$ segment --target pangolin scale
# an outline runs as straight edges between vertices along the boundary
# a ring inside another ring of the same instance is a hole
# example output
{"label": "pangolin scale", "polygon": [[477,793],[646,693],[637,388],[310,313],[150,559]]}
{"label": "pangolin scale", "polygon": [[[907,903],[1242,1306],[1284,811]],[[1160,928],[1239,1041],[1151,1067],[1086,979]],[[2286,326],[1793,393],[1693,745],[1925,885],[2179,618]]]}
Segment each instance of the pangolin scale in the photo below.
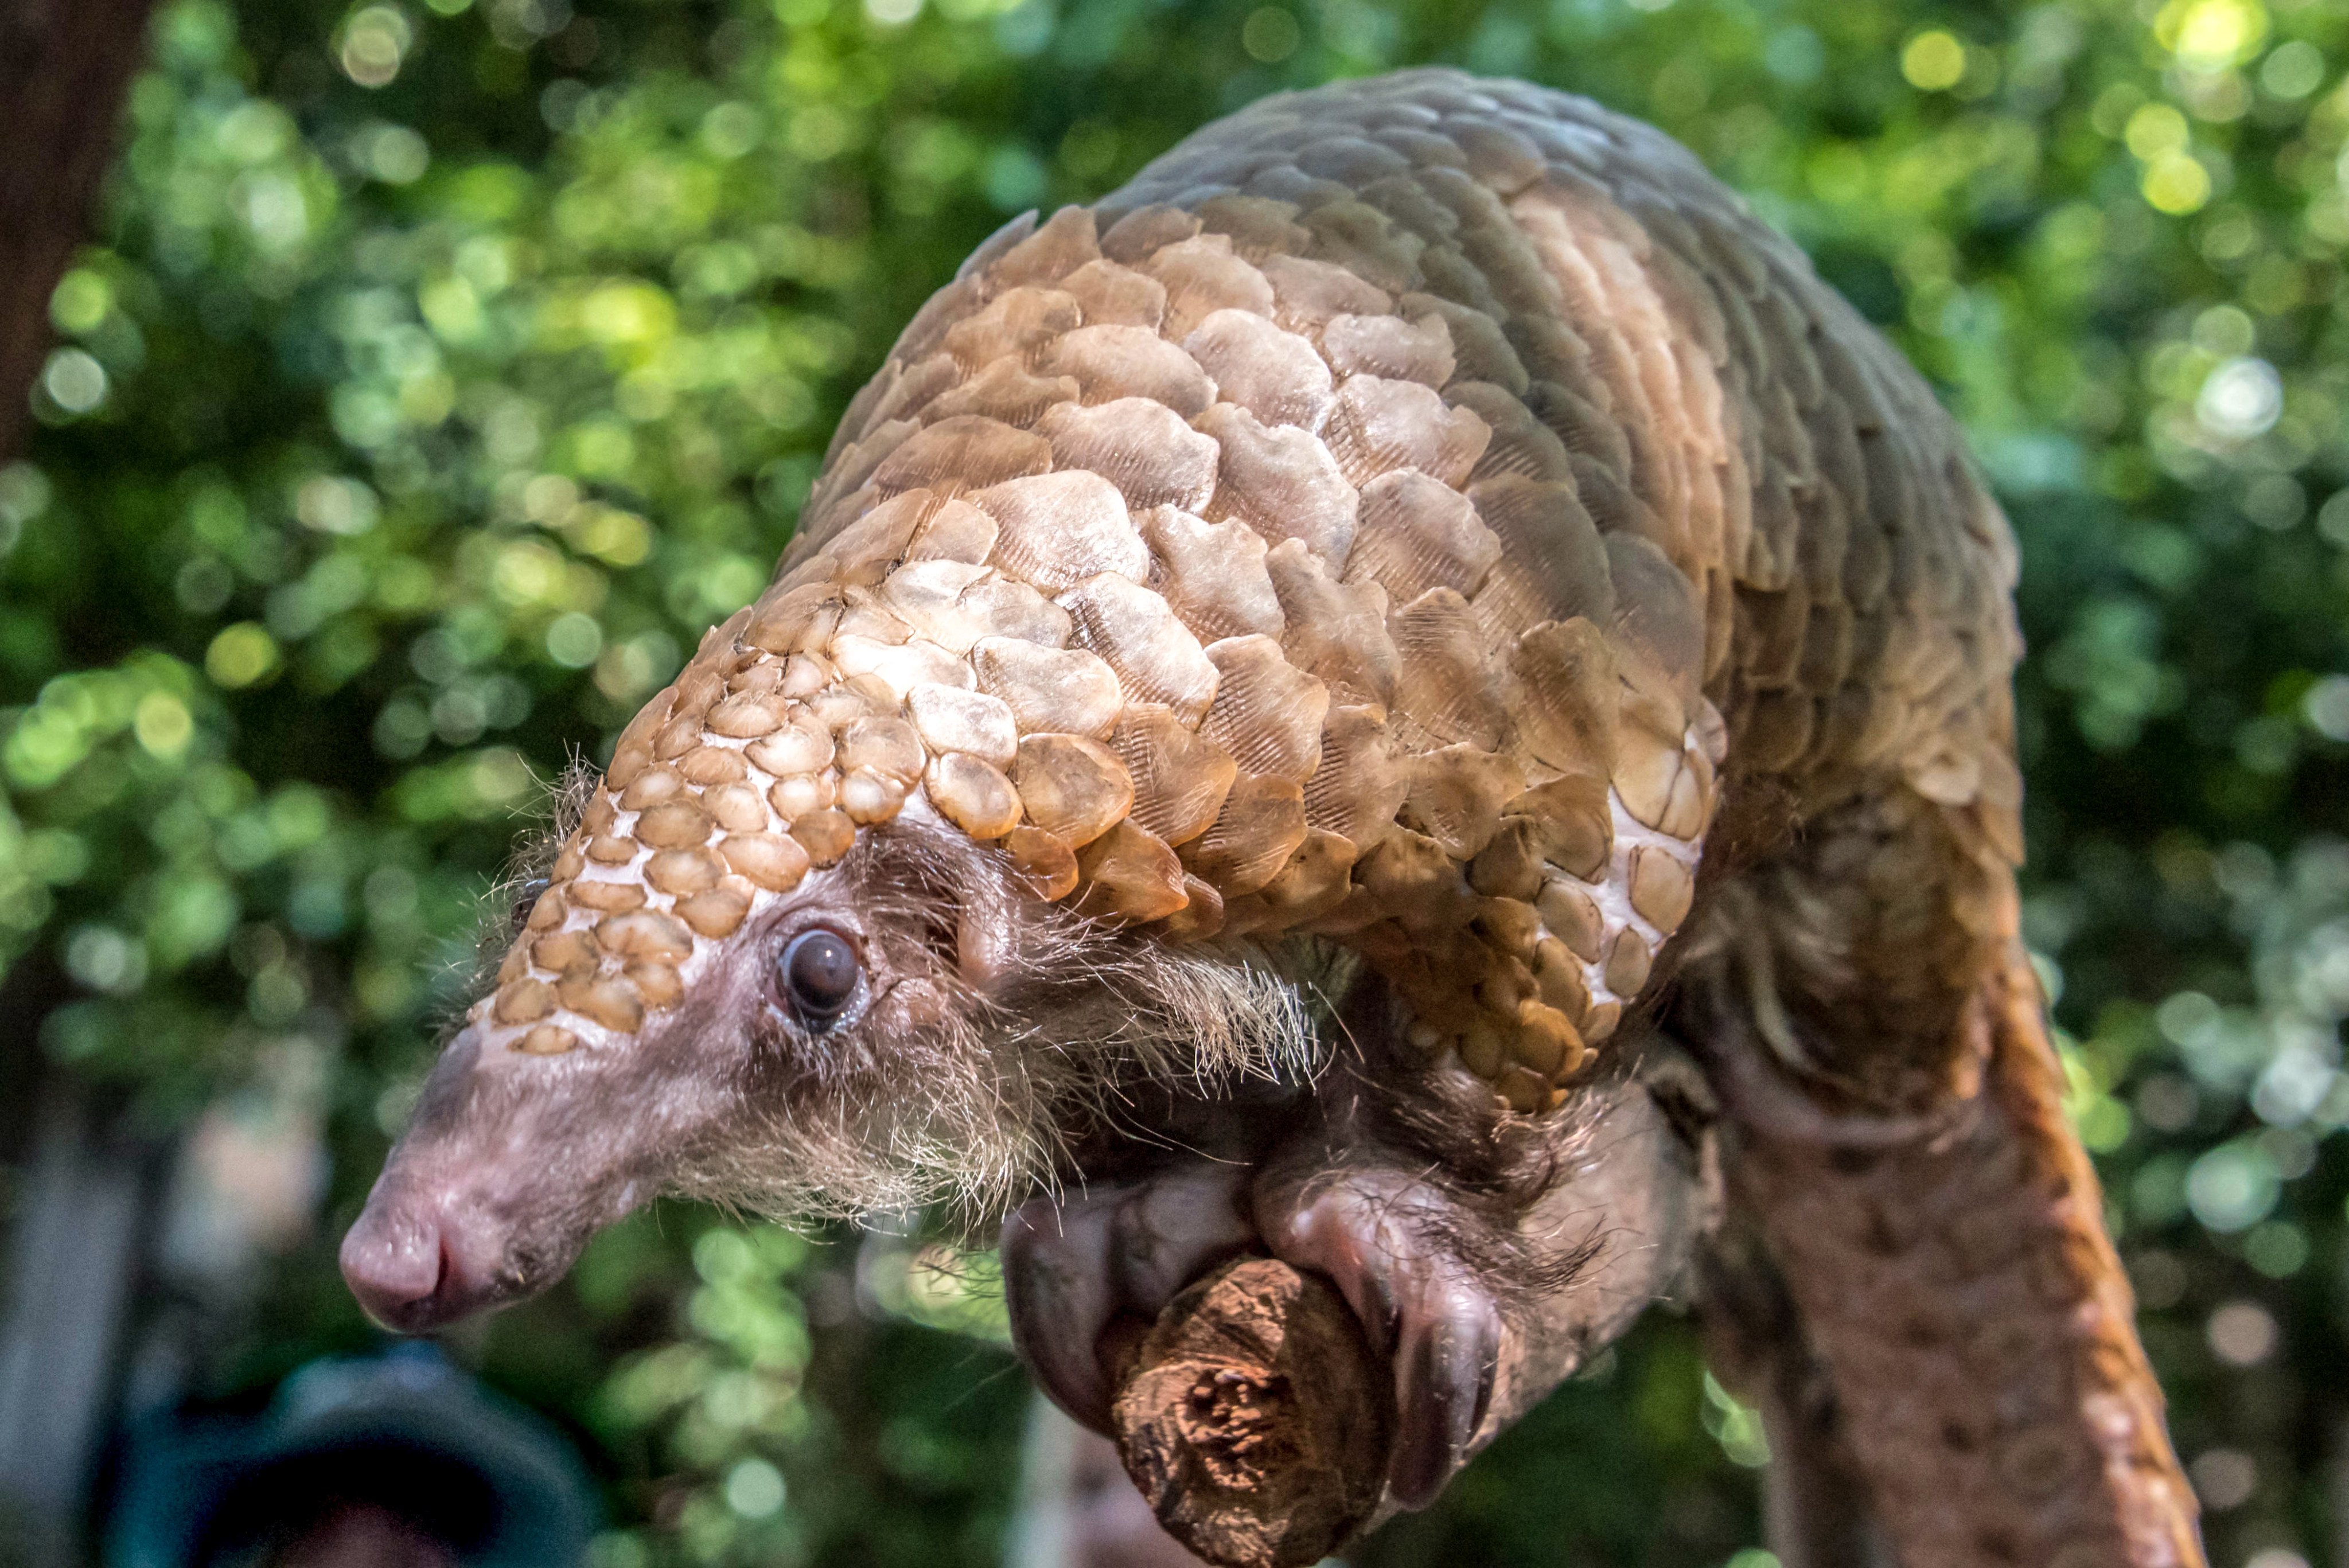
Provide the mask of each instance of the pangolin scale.
{"label": "pangolin scale", "polygon": [[920,313],[843,419],[773,586],[723,625],[634,721],[474,1022],[490,1046],[546,1055],[624,1045],[757,909],[845,856],[860,828],[914,812],[1000,847],[1038,896],[1185,944],[1306,932],[1350,948],[1410,1006],[1413,1045],[1475,1076],[1525,1116],[1557,1108],[1632,1007],[1713,1036],[1739,1135],[1733,1186],[1759,1216],[1843,1407],[1851,1448],[1905,1565],[2199,1563],[2193,1521],[2087,1166],[2059,1112],[2058,1078],[2017,934],[2020,781],[2012,758],[2014,547],[1952,424],[1915,373],[1775,235],[1668,138],[1563,93],[1431,69],[1270,98],[1192,136],[1106,200],[1004,229]]}

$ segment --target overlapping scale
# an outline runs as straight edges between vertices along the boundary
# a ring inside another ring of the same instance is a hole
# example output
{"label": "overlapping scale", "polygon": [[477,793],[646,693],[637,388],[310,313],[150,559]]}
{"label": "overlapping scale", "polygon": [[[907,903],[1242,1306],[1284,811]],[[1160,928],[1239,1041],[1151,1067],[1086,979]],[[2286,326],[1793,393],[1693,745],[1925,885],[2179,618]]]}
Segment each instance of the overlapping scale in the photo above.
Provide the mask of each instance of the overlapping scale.
{"label": "overlapping scale", "polygon": [[1195,430],[1166,405],[1147,397],[1125,397],[1091,406],[1070,404],[1054,407],[1036,426],[1050,443],[1056,468],[1095,473],[1119,490],[1131,511],[1138,513],[1164,504],[1195,512],[1206,506],[1215,490],[1220,449],[1216,441]]}

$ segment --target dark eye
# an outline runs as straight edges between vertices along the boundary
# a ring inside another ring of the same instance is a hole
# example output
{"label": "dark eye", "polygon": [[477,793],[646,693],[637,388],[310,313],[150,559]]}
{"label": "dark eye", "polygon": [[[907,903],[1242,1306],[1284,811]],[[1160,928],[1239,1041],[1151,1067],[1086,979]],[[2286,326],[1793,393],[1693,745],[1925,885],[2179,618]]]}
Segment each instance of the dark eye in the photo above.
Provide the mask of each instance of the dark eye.
{"label": "dark eye", "polygon": [[800,934],[785,946],[779,964],[783,990],[801,1023],[819,1032],[835,1021],[853,999],[862,970],[855,951],[847,939],[830,930],[817,929]]}

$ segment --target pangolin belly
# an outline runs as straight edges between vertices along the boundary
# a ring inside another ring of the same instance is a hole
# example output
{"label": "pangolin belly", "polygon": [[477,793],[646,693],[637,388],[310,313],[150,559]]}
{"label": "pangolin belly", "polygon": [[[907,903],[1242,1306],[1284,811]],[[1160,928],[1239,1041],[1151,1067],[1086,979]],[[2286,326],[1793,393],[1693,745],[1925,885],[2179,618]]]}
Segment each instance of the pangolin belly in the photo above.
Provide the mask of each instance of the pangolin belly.
{"label": "pangolin belly", "polygon": [[[844,418],[774,584],[721,627],[631,725],[481,1018],[492,1039],[545,1054],[626,1039],[758,907],[845,854],[860,829],[913,810],[1000,847],[1037,895],[1181,943],[1307,932],[1351,947],[1412,1009],[1413,1045],[1485,1080],[1517,1114],[1555,1108],[1654,981],[1699,890],[1770,850],[1775,831],[1856,799],[1896,795],[1938,815],[1974,872],[1957,985],[1992,985],[2011,946],[2020,789],[2011,757],[2013,546],[1953,427],[1916,374],[1745,207],[1664,136],[1566,94],[1418,70],[1268,100],[1196,133],[1104,201],[1008,226],[925,306]],[[2080,1361],[2070,1421],[2120,1421],[2168,1511],[2097,1563],[2189,1561],[2192,1510],[2159,1429],[2159,1401],[2125,1325],[2071,1349],[2054,1330],[2016,1354]],[[2076,1203],[2087,1177],[2055,1116],[2010,1118],[2048,1157],[2012,1162],[2014,1204]],[[2025,1250],[2043,1297],[2114,1300],[2110,1246]],[[1824,1347],[1849,1402],[1904,1398],[1863,1323],[1841,1325]],[[2065,1481],[2073,1513],[2113,1519],[2093,1465]]]}

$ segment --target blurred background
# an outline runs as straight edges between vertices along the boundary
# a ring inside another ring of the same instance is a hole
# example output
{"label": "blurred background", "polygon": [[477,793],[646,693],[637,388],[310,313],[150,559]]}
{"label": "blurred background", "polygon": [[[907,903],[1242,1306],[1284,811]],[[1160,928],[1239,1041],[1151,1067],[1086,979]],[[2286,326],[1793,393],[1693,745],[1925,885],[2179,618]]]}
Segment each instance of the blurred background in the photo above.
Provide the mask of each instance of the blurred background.
{"label": "blurred background", "polygon": [[[890,1235],[798,1238],[671,1206],[605,1233],[560,1290],[428,1351],[388,1357],[335,1276],[334,1248],[409,1107],[481,895],[566,757],[602,751],[699,634],[764,584],[842,406],[928,291],[1008,216],[1102,193],[1197,124],[1274,89],[1430,60],[1565,86],[1666,127],[1812,252],[1822,272],[1910,354],[1963,419],[2023,537],[2030,937],[2055,997],[2075,1096],[2220,1568],[2349,1567],[2349,1099],[2338,1025],[2349,1007],[2349,12],[2333,0],[2053,0],[2042,5],[1748,0],[163,0],[152,15],[95,232],[48,298],[27,437],[0,479],[0,1561],[47,1563],[592,1562],[595,1568],[1015,1561],[1030,1399],[978,1260]],[[1357,1563],[1767,1567],[1757,1524],[1758,1423],[1707,1377],[1687,1323],[1660,1314]],[[406,1538],[316,1469],[274,1471],[307,1511],[193,1541],[178,1523],[233,1470],[315,1451],[360,1407],[533,1481],[550,1512],[530,1558],[457,1522]]]}

